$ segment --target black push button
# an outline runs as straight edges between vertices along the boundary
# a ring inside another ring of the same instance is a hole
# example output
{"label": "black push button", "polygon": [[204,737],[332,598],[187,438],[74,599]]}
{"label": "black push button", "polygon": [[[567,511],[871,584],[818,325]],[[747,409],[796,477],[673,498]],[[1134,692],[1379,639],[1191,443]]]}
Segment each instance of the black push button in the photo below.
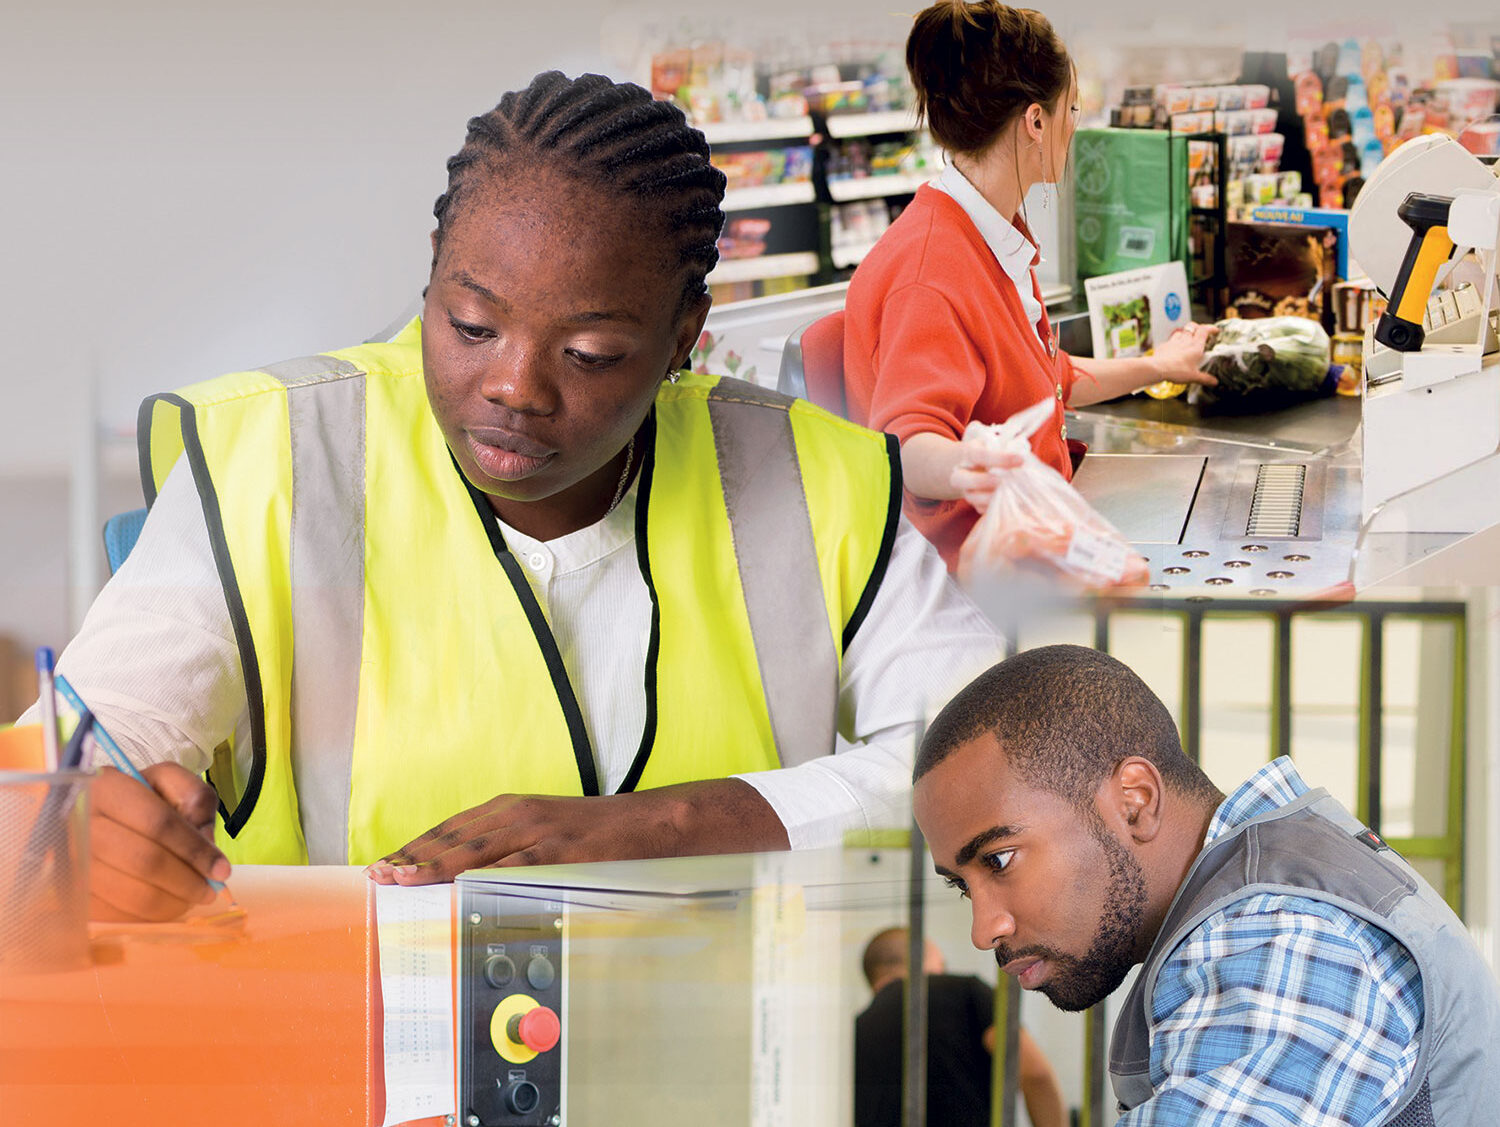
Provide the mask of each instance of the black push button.
{"label": "black push button", "polygon": [[535,1111],[540,1101],[540,1093],[538,1087],[533,1082],[523,1080],[511,1084],[506,1088],[504,1096],[506,1105],[513,1114],[526,1115]]}
{"label": "black push button", "polygon": [[515,963],[503,953],[489,956],[484,965],[483,974],[490,986],[499,989],[506,987],[513,981],[516,971]]}
{"label": "black push button", "polygon": [[550,988],[556,980],[556,971],[552,963],[544,955],[534,955],[528,963],[526,970],[526,977],[533,989],[542,990]]}

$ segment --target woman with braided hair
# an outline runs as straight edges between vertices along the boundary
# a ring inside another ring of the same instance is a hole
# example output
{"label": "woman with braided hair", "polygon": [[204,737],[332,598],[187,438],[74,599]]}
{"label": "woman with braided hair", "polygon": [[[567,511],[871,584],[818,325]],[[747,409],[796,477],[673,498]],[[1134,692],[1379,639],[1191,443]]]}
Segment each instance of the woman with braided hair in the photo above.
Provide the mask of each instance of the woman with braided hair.
{"label": "woman with braided hair", "polygon": [[914,719],[999,651],[987,624],[952,587],[937,556],[899,517],[899,471],[885,438],[751,385],[682,372],[707,315],[725,179],[679,110],[629,83],[549,72],[473,121],[435,208],[432,269],[422,314],[392,338],[208,381],[142,405],[142,467],[151,512],[135,550],[107,587],[59,664],[152,783],[148,789],[106,770],[94,788],[94,909],[100,917],[170,918],[203,898],[234,862],[363,864],[378,882],[427,883],[483,866],[799,847],[838,842],[847,830],[905,824]]}
{"label": "woman with braided hair", "polygon": [[1162,380],[1214,382],[1198,370],[1207,330],[1191,324],[1158,346],[1153,356],[1137,359],[1073,359],[1058,350],[1034,273],[1041,252],[1026,222],[1024,200],[1039,183],[1047,199],[1063,174],[1078,113],[1076,72],[1066,47],[1044,15],[991,0],[940,0],[916,15],[905,49],[919,114],[949,161],[935,182],[924,186],[857,269],[848,289],[845,340],[846,395],[852,420],[894,434],[901,443],[909,515],[953,567],[978,514],[964,498],[994,487],[989,474],[954,473],[972,453],[959,442],[970,421],[995,424],[1043,399],[1055,399],[1055,420],[1031,438],[1037,456],[1067,478],[1072,477],[1063,408],[1103,401]]}

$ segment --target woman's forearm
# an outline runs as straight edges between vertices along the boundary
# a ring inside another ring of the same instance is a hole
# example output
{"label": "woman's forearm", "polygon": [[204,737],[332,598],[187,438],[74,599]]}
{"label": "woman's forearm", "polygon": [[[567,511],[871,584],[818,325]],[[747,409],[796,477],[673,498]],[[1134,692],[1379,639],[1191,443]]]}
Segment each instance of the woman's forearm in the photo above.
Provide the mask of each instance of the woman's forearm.
{"label": "woman's forearm", "polygon": [[1157,382],[1163,378],[1158,368],[1151,357],[1104,359],[1072,357],[1073,366],[1083,375],[1073,385],[1067,402],[1070,407],[1086,406],[1128,394]]}
{"label": "woman's forearm", "polygon": [[901,446],[902,473],[905,486],[915,496],[933,500],[951,500],[963,495],[952,483],[953,470],[965,460],[966,456],[960,441],[933,433],[921,433],[909,437]]}

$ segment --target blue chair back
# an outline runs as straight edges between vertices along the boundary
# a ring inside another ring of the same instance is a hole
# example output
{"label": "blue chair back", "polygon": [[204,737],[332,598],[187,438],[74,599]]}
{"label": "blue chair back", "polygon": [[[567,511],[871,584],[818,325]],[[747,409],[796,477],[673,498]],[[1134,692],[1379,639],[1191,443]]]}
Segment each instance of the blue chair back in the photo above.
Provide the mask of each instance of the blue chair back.
{"label": "blue chair back", "polygon": [[105,547],[111,576],[117,571],[135,545],[148,512],[145,507],[117,514],[106,521],[103,532]]}

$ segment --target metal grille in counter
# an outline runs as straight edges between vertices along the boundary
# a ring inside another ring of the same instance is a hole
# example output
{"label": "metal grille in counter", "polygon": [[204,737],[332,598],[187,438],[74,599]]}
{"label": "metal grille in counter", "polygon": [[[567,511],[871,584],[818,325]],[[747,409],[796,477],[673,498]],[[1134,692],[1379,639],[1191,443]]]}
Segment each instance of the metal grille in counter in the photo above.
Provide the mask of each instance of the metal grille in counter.
{"label": "metal grille in counter", "polygon": [[1251,507],[1245,535],[1273,537],[1294,537],[1298,535],[1301,522],[1304,489],[1307,471],[1306,464],[1265,464],[1258,468]]}

